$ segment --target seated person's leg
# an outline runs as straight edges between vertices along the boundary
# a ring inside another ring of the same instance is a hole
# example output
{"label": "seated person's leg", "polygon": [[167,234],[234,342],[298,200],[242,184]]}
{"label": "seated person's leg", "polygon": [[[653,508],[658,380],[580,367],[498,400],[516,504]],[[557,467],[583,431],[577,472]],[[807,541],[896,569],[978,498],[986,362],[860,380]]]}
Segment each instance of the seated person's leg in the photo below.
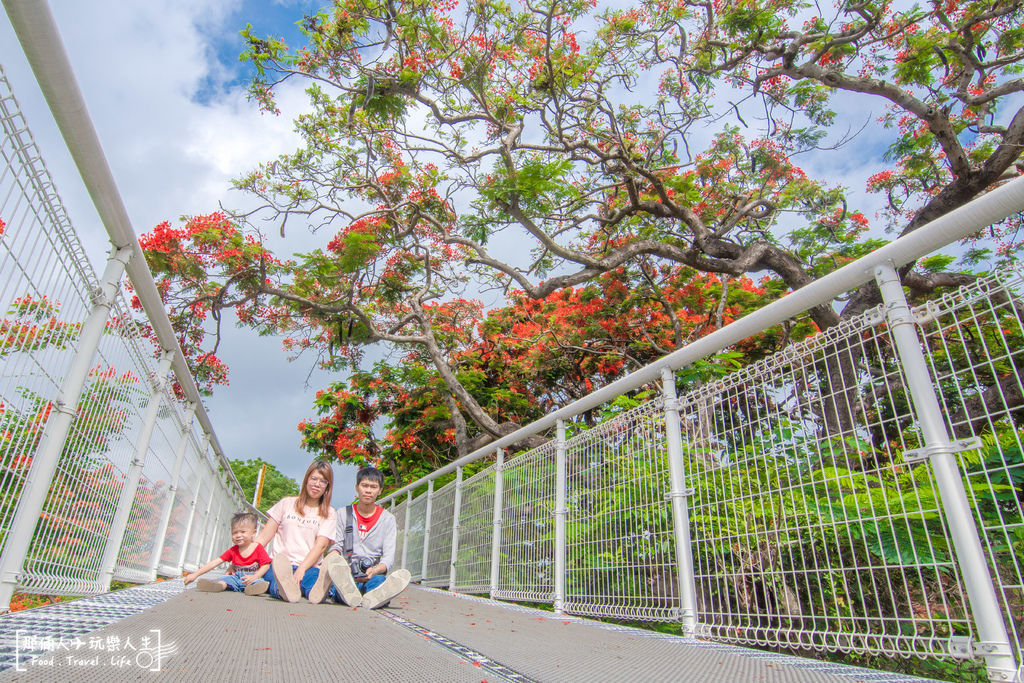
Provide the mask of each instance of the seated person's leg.
{"label": "seated person's leg", "polygon": [[219,578],[218,581],[223,582],[226,586],[226,591],[243,592],[245,584],[241,581],[241,575],[234,574],[236,575],[226,575]]}
{"label": "seated person's leg", "polygon": [[339,602],[352,607],[356,607],[360,604],[362,597],[353,579],[349,565],[345,559],[337,552],[330,552],[321,565],[321,571],[327,572],[332,584],[327,595],[328,599],[335,602]]}
{"label": "seated person's leg", "polygon": [[279,594],[278,589],[274,575],[273,571],[268,571],[264,576],[268,583],[268,587],[267,594],[275,598],[279,598]]}
{"label": "seated person's leg", "polygon": [[378,574],[375,575],[365,582],[355,582],[360,592],[364,594],[378,587],[386,581],[386,574]]}
{"label": "seated person's leg", "polygon": [[291,564],[285,556],[279,555],[273,559],[270,574],[273,574],[274,582],[270,588],[272,596],[289,602],[297,602],[301,596],[301,586],[294,579],[294,573],[298,566]]}
{"label": "seated person's leg", "polygon": [[407,587],[411,578],[410,572],[405,569],[399,569],[388,574],[381,584],[365,593],[360,606],[369,609],[373,609],[387,606],[391,598],[395,597]]}
{"label": "seated person's leg", "polygon": [[314,567],[307,570],[304,574],[300,583],[300,591],[303,596],[308,598],[310,590],[317,581],[319,576],[320,568]]}

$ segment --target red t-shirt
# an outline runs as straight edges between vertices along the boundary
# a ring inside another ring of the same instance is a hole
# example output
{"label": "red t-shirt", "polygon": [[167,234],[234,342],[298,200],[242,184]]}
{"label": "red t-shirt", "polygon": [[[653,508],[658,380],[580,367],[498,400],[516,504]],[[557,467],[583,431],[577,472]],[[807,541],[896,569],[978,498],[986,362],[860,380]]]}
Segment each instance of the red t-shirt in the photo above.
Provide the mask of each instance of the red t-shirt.
{"label": "red t-shirt", "polygon": [[242,556],[237,545],[232,546],[220,556],[220,559],[231,562],[236,573],[250,572],[254,572],[264,565],[271,564],[271,559],[262,544],[257,543],[252,553],[247,556]]}
{"label": "red t-shirt", "polygon": [[375,506],[374,512],[369,516],[364,517],[354,505],[353,510],[355,514],[357,524],[357,528],[360,538],[364,538],[372,529],[379,519],[383,510],[382,506]]}

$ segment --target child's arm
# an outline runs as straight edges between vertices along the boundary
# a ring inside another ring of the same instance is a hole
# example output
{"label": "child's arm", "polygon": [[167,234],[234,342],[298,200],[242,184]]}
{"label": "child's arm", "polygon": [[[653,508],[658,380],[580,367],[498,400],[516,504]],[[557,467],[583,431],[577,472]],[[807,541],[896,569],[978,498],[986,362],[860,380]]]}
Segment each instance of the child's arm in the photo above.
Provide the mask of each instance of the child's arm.
{"label": "child's arm", "polygon": [[185,577],[184,582],[186,585],[194,581],[199,577],[223,563],[225,560],[218,557],[208,563]]}

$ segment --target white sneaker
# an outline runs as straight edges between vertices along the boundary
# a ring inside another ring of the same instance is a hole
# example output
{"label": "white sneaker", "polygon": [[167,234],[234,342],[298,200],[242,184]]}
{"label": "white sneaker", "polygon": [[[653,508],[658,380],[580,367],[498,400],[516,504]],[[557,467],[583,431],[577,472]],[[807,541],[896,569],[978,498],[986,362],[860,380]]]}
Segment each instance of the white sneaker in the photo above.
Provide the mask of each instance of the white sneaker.
{"label": "white sneaker", "polygon": [[325,562],[321,564],[317,580],[310,589],[308,596],[309,603],[316,604],[321,603],[328,594],[331,583],[331,578],[326,569]]}
{"label": "white sneaker", "polygon": [[322,574],[325,569],[338,593],[340,600],[345,604],[351,607],[359,607],[363,597],[358,589],[352,576],[350,567],[340,553],[336,551],[329,553],[322,566]]}
{"label": "white sneaker", "polygon": [[411,579],[411,575],[409,571],[405,569],[399,569],[394,572],[389,574],[383,583],[379,586],[365,593],[362,598],[361,607],[368,609],[375,609],[382,606],[403,591],[408,585]]}
{"label": "white sneaker", "polygon": [[198,579],[196,583],[196,590],[203,592],[221,592],[227,589],[219,581],[207,579]]}
{"label": "white sneaker", "polygon": [[280,597],[290,603],[294,603],[298,601],[301,596],[301,590],[299,584],[295,581],[292,566],[289,560],[283,554],[279,554],[272,561],[271,572],[273,570]]}

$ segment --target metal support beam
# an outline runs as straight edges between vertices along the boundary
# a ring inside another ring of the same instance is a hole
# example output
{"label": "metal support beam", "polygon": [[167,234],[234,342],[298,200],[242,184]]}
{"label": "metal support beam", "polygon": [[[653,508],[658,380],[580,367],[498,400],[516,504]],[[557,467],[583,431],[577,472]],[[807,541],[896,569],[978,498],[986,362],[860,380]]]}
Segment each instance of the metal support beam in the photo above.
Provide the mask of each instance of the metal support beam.
{"label": "metal support beam", "polygon": [[505,450],[499,448],[496,452],[494,496],[492,545],[491,550],[490,583],[490,596],[493,600],[498,587],[500,575],[500,562],[503,503],[503,475]]}
{"label": "metal support beam", "polygon": [[215,473],[211,471],[209,483],[210,490],[204,511],[202,521],[202,526],[199,530],[199,535],[197,539],[195,563],[200,566],[207,561],[203,554],[211,531],[210,518],[216,493],[215,488],[216,477]]}
{"label": "metal support beam", "polygon": [[154,376],[152,390],[143,416],[141,429],[136,444],[135,452],[122,487],[115,514],[110,526],[111,536],[106,545],[100,564],[100,582],[109,590],[115,567],[125,535],[130,514],[138,488],[161,403],[164,397],[172,360],[172,353],[163,353]]}
{"label": "metal support beam", "polygon": [[[179,555],[178,568],[183,569],[189,562],[188,550],[192,544],[196,509],[198,505],[199,498],[206,476],[208,469],[206,465],[208,452],[210,447],[210,440],[209,435],[205,435],[198,456],[195,481],[191,491],[189,516]],[[199,566],[198,551],[192,559],[191,565]]]}
{"label": "metal support beam", "polygon": [[186,412],[175,455],[175,460],[170,477],[167,495],[154,539],[153,553],[150,560],[148,569],[151,580],[155,580],[158,566],[163,553],[166,534],[175,499],[186,449],[191,436],[193,418],[196,408],[196,404],[191,404]]}
{"label": "metal support beam", "polygon": [[456,574],[459,540],[459,535],[463,479],[463,468],[459,467],[456,472],[455,495],[454,499],[453,512],[452,537],[450,558],[449,591],[456,592]]}
{"label": "metal support beam", "polygon": [[666,367],[662,372],[662,387],[665,404],[665,420],[672,519],[678,594],[680,598],[680,614],[683,635],[695,633],[698,616],[697,609],[694,564],[691,542],[688,503],[688,492],[685,485],[685,471],[682,453],[682,438],[678,402],[675,383],[675,373]]}
{"label": "metal support beam", "polygon": [[[208,525],[207,544],[206,551],[203,556],[206,558],[213,558],[221,532],[224,526],[222,519],[224,512],[224,502],[222,494],[215,487],[214,492],[214,497],[217,511],[212,520]],[[221,484],[218,480],[218,486]]]}
{"label": "metal support beam", "polygon": [[564,420],[557,420],[556,425],[556,500],[554,513],[555,521],[555,580],[553,605],[555,613],[563,613],[566,598],[566,576],[567,542],[566,528],[567,508],[566,426]]}
{"label": "metal support beam", "polygon": [[427,497],[425,511],[423,545],[423,550],[421,566],[421,580],[425,580],[427,574],[429,547],[433,492],[433,481],[428,482]]}
{"label": "metal support beam", "polygon": [[120,286],[120,280],[131,255],[130,249],[118,249],[108,260],[97,291],[93,293],[93,306],[81,330],[74,359],[53,402],[53,407],[27,473],[15,513],[0,556],[0,613],[8,610],[12,595],[22,581],[22,574],[34,533],[45,503],[47,494],[68,435],[77,413],[77,407],[108,319],[111,306]]}
{"label": "metal support beam", "polygon": [[886,309],[886,315],[922,435],[924,448],[929,454],[945,518],[962,575],[979,639],[986,645],[987,652],[984,656],[990,681],[1012,681],[1017,670],[996,589],[986,562],[984,550],[954,454],[957,450],[946,428],[941,409],[922,348],[913,314],[907,301],[897,272],[893,264],[883,264],[875,267],[874,272]]}
{"label": "metal support beam", "polygon": [[412,508],[412,493],[407,493],[406,510],[404,521],[403,542],[402,546],[401,567],[407,569],[408,569],[407,562],[408,540],[409,534],[410,520]]}

